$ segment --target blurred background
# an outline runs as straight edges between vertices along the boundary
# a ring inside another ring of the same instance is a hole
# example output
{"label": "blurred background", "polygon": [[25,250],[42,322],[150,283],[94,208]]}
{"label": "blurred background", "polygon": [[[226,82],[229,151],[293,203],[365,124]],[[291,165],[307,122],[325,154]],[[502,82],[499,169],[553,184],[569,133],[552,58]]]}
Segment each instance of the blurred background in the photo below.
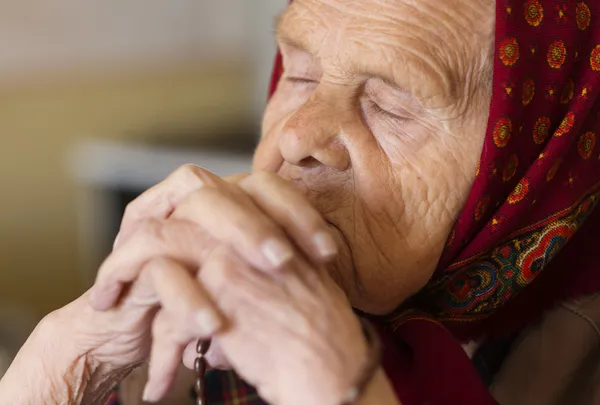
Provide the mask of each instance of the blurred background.
{"label": "blurred background", "polygon": [[0,343],[8,350],[0,353],[0,369],[40,317],[80,295],[92,281],[99,263],[110,249],[123,208],[129,200],[183,163],[196,163],[224,175],[248,169],[258,134],[275,48],[273,38],[274,17],[285,8],[286,0],[129,0],[80,1],[0,0]]}

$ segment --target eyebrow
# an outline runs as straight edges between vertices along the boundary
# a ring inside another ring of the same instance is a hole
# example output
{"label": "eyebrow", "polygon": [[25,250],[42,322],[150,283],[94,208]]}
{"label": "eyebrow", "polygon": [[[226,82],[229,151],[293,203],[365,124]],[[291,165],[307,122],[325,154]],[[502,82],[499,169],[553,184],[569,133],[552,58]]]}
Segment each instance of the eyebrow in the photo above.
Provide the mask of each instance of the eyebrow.
{"label": "eyebrow", "polygon": [[410,93],[410,91],[402,86],[394,80],[391,76],[383,74],[375,74],[373,75],[369,75],[371,78],[380,80],[386,85],[396,90],[403,92]]}
{"label": "eyebrow", "polygon": [[274,21],[274,25],[275,37],[277,41],[281,43],[308,53],[311,53],[307,44],[297,40],[288,35],[283,28],[283,21],[287,11],[284,11],[275,16]]}

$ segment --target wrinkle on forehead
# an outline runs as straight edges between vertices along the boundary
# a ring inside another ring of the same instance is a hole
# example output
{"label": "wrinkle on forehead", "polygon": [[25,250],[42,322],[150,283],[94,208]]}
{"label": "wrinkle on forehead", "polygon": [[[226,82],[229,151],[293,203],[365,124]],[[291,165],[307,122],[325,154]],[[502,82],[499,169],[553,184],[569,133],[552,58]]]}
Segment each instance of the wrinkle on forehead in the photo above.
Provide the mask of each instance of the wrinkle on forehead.
{"label": "wrinkle on forehead", "polygon": [[493,38],[494,0],[370,0],[360,1],[338,0],[296,0],[282,18],[279,37],[289,37],[318,58],[331,69],[339,71],[340,76],[377,75],[411,92],[419,99],[443,98],[447,101],[454,101],[464,96],[467,80],[473,80],[474,70],[481,69],[481,52],[486,41]]}

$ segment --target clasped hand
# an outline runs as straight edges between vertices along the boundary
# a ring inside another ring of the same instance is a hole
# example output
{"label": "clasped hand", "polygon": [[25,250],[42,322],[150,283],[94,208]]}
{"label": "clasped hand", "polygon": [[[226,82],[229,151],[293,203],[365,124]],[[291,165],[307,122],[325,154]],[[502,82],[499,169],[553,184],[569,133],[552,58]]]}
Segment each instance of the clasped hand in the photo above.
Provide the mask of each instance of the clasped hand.
{"label": "clasped hand", "polygon": [[256,387],[263,398],[274,404],[334,403],[340,400],[363,365],[366,349],[360,326],[345,295],[327,273],[326,265],[337,253],[335,232],[295,187],[274,174],[263,173],[235,176],[225,180],[196,166],[184,166],[158,185],[144,193],[127,207],[114,250],[101,267],[94,287],[84,298],[90,308],[89,315],[76,327],[79,343],[96,362],[116,368],[131,366],[150,359],[149,377],[144,396],[146,400],[156,401],[168,392],[180,362],[192,368],[195,355],[195,343],[200,338],[214,340],[207,357],[211,367],[231,368]]}

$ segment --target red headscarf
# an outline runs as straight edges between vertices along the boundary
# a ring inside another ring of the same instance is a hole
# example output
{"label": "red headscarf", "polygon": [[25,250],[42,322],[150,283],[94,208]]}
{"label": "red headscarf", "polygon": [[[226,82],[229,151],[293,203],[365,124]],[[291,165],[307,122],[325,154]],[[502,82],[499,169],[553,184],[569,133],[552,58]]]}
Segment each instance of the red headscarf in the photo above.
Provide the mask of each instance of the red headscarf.
{"label": "red headscarf", "polygon": [[[387,338],[385,366],[404,405],[423,404],[494,404],[458,341],[512,332],[522,327],[558,301],[600,290],[600,224],[600,212],[592,213],[600,195],[600,148],[595,145],[600,134],[600,4],[595,0],[496,0],[496,33],[493,90],[488,127],[476,178],[466,205],[450,236],[436,273],[429,284],[386,322]],[[278,55],[270,91],[275,92],[282,71],[281,55]]]}

